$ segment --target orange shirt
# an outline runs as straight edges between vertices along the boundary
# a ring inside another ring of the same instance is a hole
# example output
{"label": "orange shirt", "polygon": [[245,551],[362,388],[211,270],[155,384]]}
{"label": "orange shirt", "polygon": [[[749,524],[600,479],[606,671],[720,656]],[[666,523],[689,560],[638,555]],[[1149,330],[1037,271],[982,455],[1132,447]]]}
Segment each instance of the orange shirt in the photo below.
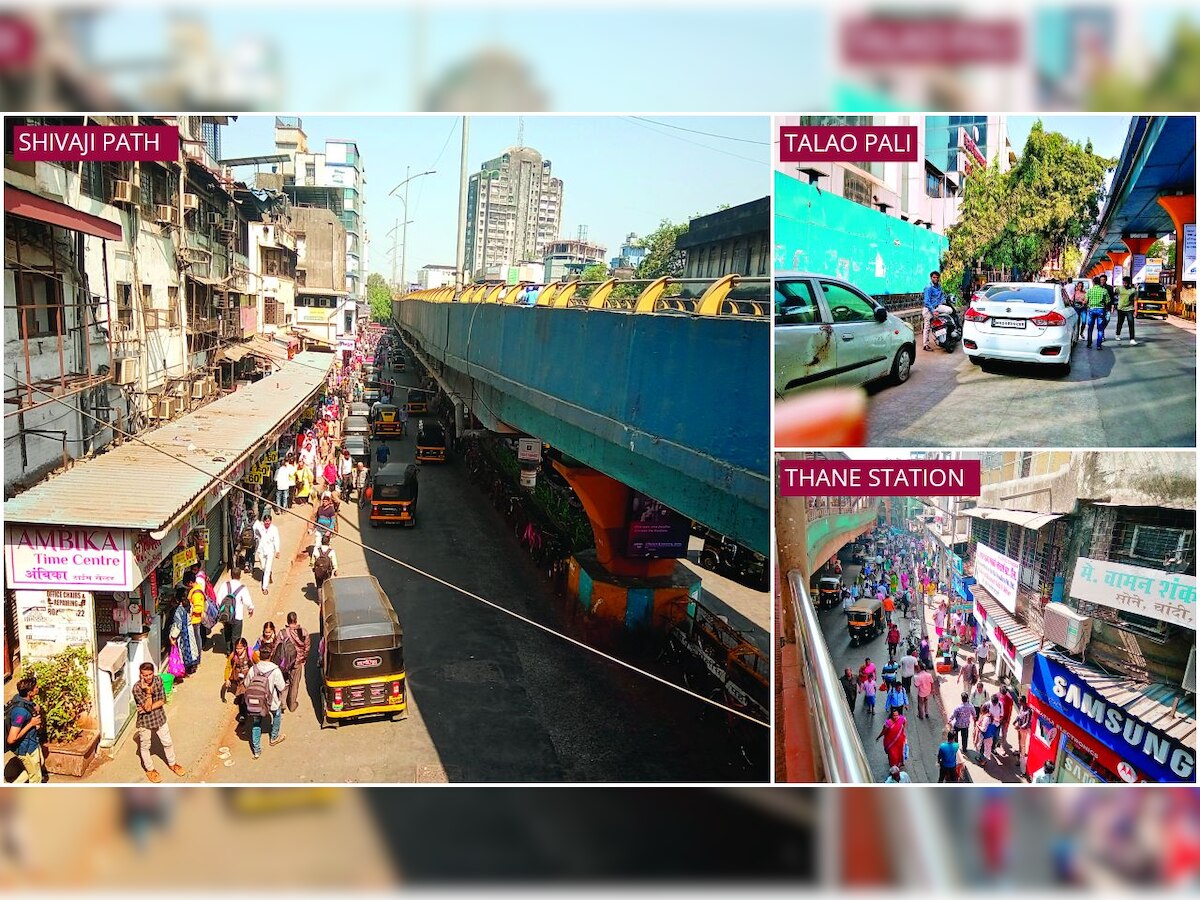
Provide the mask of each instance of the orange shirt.
{"label": "orange shirt", "polygon": [[882,602],[882,607],[885,611],[890,612],[894,611],[895,605],[894,599],[890,596],[885,596]]}

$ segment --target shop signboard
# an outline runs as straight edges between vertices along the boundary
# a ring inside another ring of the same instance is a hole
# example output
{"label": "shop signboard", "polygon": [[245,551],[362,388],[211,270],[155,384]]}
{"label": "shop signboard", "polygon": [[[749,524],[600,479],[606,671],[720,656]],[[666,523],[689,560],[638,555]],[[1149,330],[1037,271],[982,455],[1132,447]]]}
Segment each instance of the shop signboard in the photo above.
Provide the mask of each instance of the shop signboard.
{"label": "shop signboard", "polygon": [[1064,750],[1061,764],[1059,768],[1058,783],[1087,784],[1096,784],[1103,783],[1102,779],[1093,771],[1073,754],[1068,751]]}
{"label": "shop signboard", "polygon": [[195,565],[198,561],[198,554],[196,546],[190,546],[175,553],[172,557],[172,584],[179,584],[182,580],[184,573],[188,567]]}
{"label": "shop signboard", "polygon": [[1144,283],[1145,279],[1145,268],[1147,259],[1144,254],[1132,254],[1130,260],[1130,274],[1134,284]]}
{"label": "shop signboard", "polygon": [[961,576],[964,571],[962,558],[959,555],[951,553],[951,561],[954,572]]}
{"label": "shop signboard", "polygon": [[1179,739],[1170,736],[1108,700],[1082,676],[1054,658],[1038,653],[1034,655],[1031,688],[1033,695],[1060,718],[1112,752],[1116,758],[1113,768],[1123,780],[1165,783],[1193,782],[1195,777],[1195,749],[1187,746]]}
{"label": "shop signboard", "polygon": [[540,440],[532,438],[520,438],[518,441],[518,460],[522,462],[540,462],[542,457],[542,446]]}
{"label": "shop signboard", "polygon": [[959,612],[965,616],[973,614],[974,608],[974,598],[970,588],[976,582],[973,577],[960,575],[956,573],[951,573],[951,584],[953,592],[951,599],[951,612]]}
{"label": "shop signboard", "polygon": [[1196,630],[1196,577],[1085,557],[1078,557],[1070,590],[1071,596],[1083,601],[1112,608],[1191,629]]}
{"label": "shop signboard", "polygon": [[974,567],[974,575],[979,585],[988,591],[1006,611],[1015,615],[1019,568],[1018,562],[999,553],[982,543],[977,543]]}
{"label": "shop signboard", "polygon": [[94,653],[93,595],[91,591],[51,590],[47,591],[15,590],[14,595],[17,608],[22,660],[33,661],[44,659],[73,646],[83,646]]}
{"label": "shop signboard", "polygon": [[1160,278],[1163,267],[1163,260],[1159,257],[1148,257],[1145,261],[1145,265],[1143,269],[1144,281],[1148,284],[1156,284],[1160,282]]}
{"label": "shop signboard", "polygon": [[690,520],[653,499],[634,490],[631,499],[628,521],[626,555],[633,558],[677,558],[686,556],[691,530]]}
{"label": "shop signboard", "polygon": [[1193,282],[1197,281],[1196,223],[1186,223],[1183,228],[1182,251],[1182,272],[1180,280]]}
{"label": "shop signboard", "polygon": [[132,589],[136,583],[134,562],[129,532],[118,528],[74,526],[43,526],[16,523],[6,525],[5,532],[6,585],[11,589],[54,590],[75,589],[111,591]]}

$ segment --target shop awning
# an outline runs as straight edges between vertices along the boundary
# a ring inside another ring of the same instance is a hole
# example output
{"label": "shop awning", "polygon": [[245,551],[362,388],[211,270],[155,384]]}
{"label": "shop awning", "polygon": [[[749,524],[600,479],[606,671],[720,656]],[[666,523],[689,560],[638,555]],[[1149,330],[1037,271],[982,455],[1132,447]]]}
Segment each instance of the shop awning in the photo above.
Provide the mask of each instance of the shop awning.
{"label": "shop awning", "polygon": [[121,225],[75,209],[63,203],[6,185],[4,189],[4,208],[6,213],[65,228],[108,240],[122,240],[123,233]]}
{"label": "shop awning", "polygon": [[253,348],[247,344],[226,346],[220,349],[213,355],[214,362],[228,361],[235,362],[239,361],[253,352]]}
{"label": "shop awning", "polygon": [[963,511],[962,515],[983,520],[1000,520],[1033,530],[1038,530],[1061,517],[1065,514],[1047,514],[999,508],[983,507],[975,507]]}
{"label": "shop awning", "polygon": [[296,288],[296,297],[309,296],[336,297],[348,297],[350,292],[343,290],[329,289],[313,287]]}
{"label": "shop awning", "polygon": [[334,360],[326,353],[304,353],[282,366],[277,373],[224,396],[189,414],[44,481],[4,504],[4,521],[52,526],[85,525],[160,532],[212,489],[216,478],[231,478],[242,463],[259,453],[294,421],[321,388]]}
{"label": "shop awning", "polygon": [[216,279],[191,273],[187,273],[187,277],[191,280],[208,287],[221,287],[224,283],[223,279]]}
{"label": "shop awning", "polygon": [[[977,606],[981,606],[985,612],[988,625],[997,627],[1012,645],[1017,659],[1021,666],[1021,681],[1026,684],[1029,676],[1024,670],[1024,662],[1040,650],[1051,649],[1057,646],[1037,632],[1023,625],[996,600],[986,589],[977,582],[970,587]],[[994,643],[991,627],[987,627],[983,630]]]}

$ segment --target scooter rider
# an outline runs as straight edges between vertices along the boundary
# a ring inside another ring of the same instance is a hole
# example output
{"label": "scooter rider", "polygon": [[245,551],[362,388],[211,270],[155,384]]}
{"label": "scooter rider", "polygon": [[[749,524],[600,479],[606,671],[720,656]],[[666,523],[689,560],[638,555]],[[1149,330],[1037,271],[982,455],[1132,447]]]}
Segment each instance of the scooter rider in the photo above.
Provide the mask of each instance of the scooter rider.
{"label": "scooter rider", "polygon": [[946,304],[946,297],[940,285],[940,272],[935,270],[930,273],[930,284],[923,290],[923,307],[922,311],[923,327],[923,350],[928,351],[933,349],[930,345],[931,319],[936,315],[951,315],[954,309]]}

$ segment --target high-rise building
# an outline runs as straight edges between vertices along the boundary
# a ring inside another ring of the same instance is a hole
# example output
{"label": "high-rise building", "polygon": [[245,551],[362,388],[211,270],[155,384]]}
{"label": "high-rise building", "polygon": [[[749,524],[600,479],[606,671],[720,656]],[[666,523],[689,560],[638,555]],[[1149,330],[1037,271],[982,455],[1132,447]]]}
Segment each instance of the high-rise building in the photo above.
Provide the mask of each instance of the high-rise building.
{"label": "high-rise building", "polygon": [[551,174],[551,162],[531,147],[512,147],[501,156],[484,163],[479,171],[471,176],[468,187],[465,245],[465,270],[471,278],[505,278],[509,268],[531,262],[541,263],[549,243],[558,237],[561,218],[563,182]]}

